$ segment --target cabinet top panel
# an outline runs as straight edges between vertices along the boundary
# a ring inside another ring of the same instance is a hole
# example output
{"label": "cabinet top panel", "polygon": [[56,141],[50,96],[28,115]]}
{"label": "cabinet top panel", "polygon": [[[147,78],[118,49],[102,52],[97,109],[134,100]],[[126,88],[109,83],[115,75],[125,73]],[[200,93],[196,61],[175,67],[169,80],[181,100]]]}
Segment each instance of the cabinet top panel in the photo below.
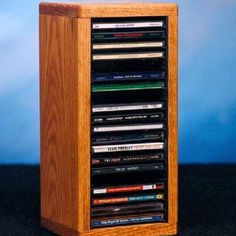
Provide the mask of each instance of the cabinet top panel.
{"label": "cabinet top panel", "polygon": [[75,3],[49,3],[45,2],[40,4],[39,9],[39,13],[45,15],[49,15],[66,16],[74,18],[85,18],[108,17],[122,17],[145,16],[161,16],[178,15],[178,9],[177,4],[173,3],[150,3],[146,2],[144,3],[140,2],[104,3],[100,3],[96,2],[92,3],[79,3],[81,2]]}

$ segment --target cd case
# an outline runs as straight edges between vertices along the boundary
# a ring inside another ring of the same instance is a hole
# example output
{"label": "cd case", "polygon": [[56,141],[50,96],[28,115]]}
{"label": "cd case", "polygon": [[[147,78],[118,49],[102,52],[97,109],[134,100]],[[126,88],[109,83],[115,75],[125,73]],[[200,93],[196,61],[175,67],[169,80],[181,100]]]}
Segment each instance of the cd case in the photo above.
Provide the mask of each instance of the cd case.
{"label": "cd case", "polygon": [[151,164],[141,164],[122,166],[104,167],[97,168],[93,168],[92,173],[93,175],[110,174],[114,174],[118,173],[119,174],[124,173],[128,173],[144,171],[146,172],[149,171],[157,171],[164,170],[164,164],[162,163],[157,163],[153,164],[153,163]]}

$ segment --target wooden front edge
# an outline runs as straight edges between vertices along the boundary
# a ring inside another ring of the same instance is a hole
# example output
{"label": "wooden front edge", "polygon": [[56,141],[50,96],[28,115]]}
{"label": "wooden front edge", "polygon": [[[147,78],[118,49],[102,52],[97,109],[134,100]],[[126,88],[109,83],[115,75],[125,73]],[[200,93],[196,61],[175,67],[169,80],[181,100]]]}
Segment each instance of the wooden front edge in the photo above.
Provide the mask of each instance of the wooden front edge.
{"label": "wooden front edge", "polygon": [[98,229],[94,229],[83,233],[79,236],[119,236],[117,235],[124,236],[157,236],[172,235],[176,234],[176,224],[166,223],[160,223],[162,224],[156,223],[157,224],[153,223],[154,224],[141,224],[135,225],[119,226],[102,228]]}
{"label": "wooden front edge", "polygon": [[177,143],[178,121],[178,76],[177,78],[178,72],[178,15],[172,15],[168,17],[168,159],[168,218],[168,222],[177,224],[178,198],[178,160],[177,153],[178,153],[177,149],[178,141]]}
{"label": "wooden front edge", "polygon": [[78,144],[78,199],[78,232],[82,232],[86,231],[90,229],[90,158],[91,160],[90,153],[91,152],[90,145],[90,131],[91,101],[91,82],[90,78],[91,70],[91,56],[90,43],[91,35],[90,18],[77,18],[79,19],[74,19],[77,25],[77,39],[78,39],[76,43],[77,47],[76,49],[78,57],[78,65],[74,65],[79,69],[77,70],[78,76],[78,137],[79,135]]}

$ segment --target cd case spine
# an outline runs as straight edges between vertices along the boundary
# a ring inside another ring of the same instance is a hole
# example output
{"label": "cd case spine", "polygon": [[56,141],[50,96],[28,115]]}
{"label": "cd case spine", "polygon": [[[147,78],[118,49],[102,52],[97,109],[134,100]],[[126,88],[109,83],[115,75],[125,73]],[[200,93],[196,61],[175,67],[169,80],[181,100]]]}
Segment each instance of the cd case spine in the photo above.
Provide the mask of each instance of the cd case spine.
{"label": "cd case spine", "polygon": [[106,165],[124,164],[135,163],[140,163],[147,162],[151,163],[161,161],[165,160],[164,159],[164,153],[157,153],[153,154],[146,154],[128,155],[123,155],[117,156],[107,155],[103,157],[93,157],[92,160],[92,164],[95,168],[95,166]]}
{"label": "cd case spine", "polygon": [[126,28],[140,28],[147,27],[162,27],[164,26],[164,22],[162,21],[154,21],[150,22],[134,22],[116,23],[94,23],[92,26],[93,29],[109,29]]}
{"label": "cd case spine", "polygon": [[95,227],[113,226],[116,225],[123,225],[134,224],[143,223],[162,222],[164,219],[164,214],[155,214],[157,215],[135,216],[130,217],[128,216],[124,218],[117,217],[112,219],[110,218],[104,219],[98,220],[100,219],[94,220],[92,222],[92,226]]}
{"label": "cd case spine", "polygon": [[130,32],[123,32],[118,29],[114,32],[96,32],[92,34],[92,42],[105,42],[110,41],[115,42],[119,41],[123,42],[125,41],[126,42],[130,40],[138,40],[136,41],[143,40],[149,40],[164,39],[166,35],[165,30],[160,29],[156,30],[137,30]]}
{"label": "cd case spine", "polygon": [[129,144],[113,145],[95,146],[93,146],[93,152],[95,153],[112,152],[123,152],[132,151],[149,150],[159,150],[164,148],[164,143],[162,142],[158,142],[154,143],[141,143]]}
{"label": "cd case spine", "polygon": [[165,186],[164,183],[159,183],[155,184],[147,184],[143,185],[119,186],[113,187],[101,188],[97,188],[93,189],[93,194],[97,195],[98,194],[116,193],[129,192],[143,191],[154,190],[163,190]]}
{"label": "cd case spine", "polygon": [[98,199],[94,199],[92,202],[93,205],[100,205],[113,204],[120,203],[143,202],[148,201],[163,200],[164,198],[164,194],[162,193],[158,193],[160,194],[152,194],[142,195],[132,196],[118,197],[104,198]]}
{"label": "cd case spine", "polygon": [[154,171],[159,170],[157,171],[164,170],[164,164],[162,163],[158,163],[156,164],[151,164],[133,165],[121,166],[109,167],[93,168],[92,173],[94,175],[104,174],[121,173],[125,173],[145,171]]}
{"label": "cd case spine", "polygon": [[94,73],[92,76],[92,81],[95,82],[108,82],[119,81],[119,82],[126,81],[130,81],[128,82],[143,80],[143,81],[163,80],[164,80],[165,76],[165,72],[163,71],[153,71],[149,72],[134,72],[126,73],[122,72],[114,73]]}
{"label": "cd case spine", "polygon": [[144,83],[126,84],[100,84],[96,84],[92,86],[92,92],[104,92],[119,91],[123,91],[138,90],[142,90],[159,89],[164,89],[165,85],[165,83],[163,82],[151,82],[149,83]]}

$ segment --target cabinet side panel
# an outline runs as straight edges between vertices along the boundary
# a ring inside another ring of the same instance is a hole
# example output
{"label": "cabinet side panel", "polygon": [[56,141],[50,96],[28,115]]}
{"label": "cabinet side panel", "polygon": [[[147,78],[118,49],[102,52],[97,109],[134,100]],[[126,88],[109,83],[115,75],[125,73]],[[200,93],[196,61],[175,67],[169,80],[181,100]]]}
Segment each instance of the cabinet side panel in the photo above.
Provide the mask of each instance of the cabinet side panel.
{"label": "cabinet side panel", "polygon": [[178,110],[178,75],[178,67],[177,69],[178,63],[178,20],[177,15],[172,15],[168,17],[169,26],[168,29],[168,41],[169,43],[168,48],[169,52],[168,59],[168,76],[169,80],[168,85],[169,92],[168,93],[168,149],[169,156],[168,167],[169,168],[168,175],[168,210],[169,218],[168,223],[177,223],[178,192],[177,190],[178,186],[178,174],[177,139],[178,126],[177,122]]}
{"label": "cabinet side panel", "polygon": [[78,132],[77,134],[78,117],[77,70],[76,63],[78,55],[75,53],[77,30],[74,23],[75,19],[66,17],[48,16],[40,15],[40,113],[41,145],[41,217],[63,225],[69,228],[77,229],[78,213],[77,199],[78,193],[78,171],[77,166],[78,160]]}

